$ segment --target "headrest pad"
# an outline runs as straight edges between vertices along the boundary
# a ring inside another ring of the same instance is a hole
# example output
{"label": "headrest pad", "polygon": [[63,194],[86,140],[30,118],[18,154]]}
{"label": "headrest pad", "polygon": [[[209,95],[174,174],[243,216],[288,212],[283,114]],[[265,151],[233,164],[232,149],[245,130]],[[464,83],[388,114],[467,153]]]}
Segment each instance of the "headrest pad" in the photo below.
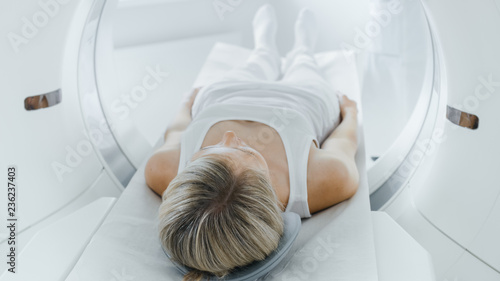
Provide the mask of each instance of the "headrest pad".
{"label": "headrest pad", "polygon": [[[295,213],[290,212],[286,212],[281,214],[284,220],[284,232],[276,250],[271,253],[265,260],[254,262],[235,271],[227,275],[223,278],[218,278],[214,276],[209,276],[201,280],[213,280],[236,281],[254,280],[259,278],[270,272],[273,268],[279,264],[291,248],[299,232],[300,232],[301,222],[300,216]],[[183,275],[187,274],[192,269],[172,261]],[[166,250],[162,247],[165,254],[170,258],[170,256]]]}

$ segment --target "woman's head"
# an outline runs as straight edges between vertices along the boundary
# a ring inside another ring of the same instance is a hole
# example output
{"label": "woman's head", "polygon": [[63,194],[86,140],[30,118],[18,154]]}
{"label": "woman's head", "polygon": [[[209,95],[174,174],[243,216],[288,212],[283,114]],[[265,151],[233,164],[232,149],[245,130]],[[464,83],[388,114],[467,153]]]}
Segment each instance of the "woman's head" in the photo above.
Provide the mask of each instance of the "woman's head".
{"label": "woman's head", "polygon": [[175,261],[201,272],[208,272],[221,277],[227,274],[231,269],[248,264],[256,260],[262,260],[276,248],[283,232],[283,222],[280,205],[270,183],[269,174],[262,156],[250,154],[250,148],[244,148],[245,144],[235,137],[234,133],[228,132],[219,144],[196,154],[191,162],[171,183],[163,195],[163,201],[160,207],[160,238],[164,247]]}

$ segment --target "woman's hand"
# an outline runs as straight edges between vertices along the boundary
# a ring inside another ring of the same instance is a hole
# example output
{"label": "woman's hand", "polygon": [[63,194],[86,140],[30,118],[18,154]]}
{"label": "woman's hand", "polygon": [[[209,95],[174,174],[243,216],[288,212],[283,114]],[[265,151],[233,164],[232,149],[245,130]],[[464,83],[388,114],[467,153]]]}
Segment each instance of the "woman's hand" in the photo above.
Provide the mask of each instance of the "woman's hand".
{"label": "woman's hand", "polygon": [[[188,127],[192,120],[191,115],[191,111],[196,97],[198,93],[201,88],[194,88],[191,94],[187,95],[180,109],[174,119],[168,127],[165,133],[164,138],[166,142],[171,143],[178,143],[178,137],[173,136],[179,135]],[[168,140],[169,135],[172,137]]]}
{"label": "woman's hand", "polygon": [[355,117],[357,114],[357,103],[353,100],[349,99],[347,96],[343,95],[342,94],[340,101],[340,109],[342,118],[343,120],[348,113],[352,113]]}
{"label": "woman's hand", "polygon": [[185,102],[184,106],[185,105],[189,110],[191,116],[192,114],[192,107],[196,98],[197,95],[201,88],[202,87],[200,87],[193,89],[193,90]]}

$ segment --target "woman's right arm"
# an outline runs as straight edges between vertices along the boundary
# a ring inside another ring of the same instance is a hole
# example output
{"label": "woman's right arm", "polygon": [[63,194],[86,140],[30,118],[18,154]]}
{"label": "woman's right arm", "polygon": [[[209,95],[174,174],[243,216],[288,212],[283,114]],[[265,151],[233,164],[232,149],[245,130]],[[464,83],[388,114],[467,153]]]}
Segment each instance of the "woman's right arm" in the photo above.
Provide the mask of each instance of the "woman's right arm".
{"label": "woman's right arm", "polygon": [[191,109],[199,89],[200,88],[194,89],[189,99],[183,103],[181,108],[174,120],[168,127],[164,136],[164,143],[151,157],[148,161],[145,168],[145,177],[147,185],[156,193],[161,196],[168,186],[171,181],[177,174],[178,167],[180,156],[180,143],[182,134],[191,122]]}

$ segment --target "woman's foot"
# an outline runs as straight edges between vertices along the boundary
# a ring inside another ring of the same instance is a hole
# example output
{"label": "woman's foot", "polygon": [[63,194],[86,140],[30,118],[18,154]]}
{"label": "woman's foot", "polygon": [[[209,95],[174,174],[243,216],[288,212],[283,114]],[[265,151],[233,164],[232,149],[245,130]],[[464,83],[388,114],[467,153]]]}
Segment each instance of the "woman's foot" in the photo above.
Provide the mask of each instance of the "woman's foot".
{"label": "woman's foot", "polygon": [[266,5],[261,6],[254,16],[253,23],[254,36],[255,48],[264,48],[272,50],[277,52],[276,41],[277,25],[277,21],[275,11],[273,7],[269,4],[264,4]]}
{"label": "woman's foot", "polygon": [[312,53],[314,52],[314,50],[318,35],[318,31],[316,18],[314,13],[308,8],[305,8],[300,11],[295,24],[295,41],[293,50],[304,49]]}

